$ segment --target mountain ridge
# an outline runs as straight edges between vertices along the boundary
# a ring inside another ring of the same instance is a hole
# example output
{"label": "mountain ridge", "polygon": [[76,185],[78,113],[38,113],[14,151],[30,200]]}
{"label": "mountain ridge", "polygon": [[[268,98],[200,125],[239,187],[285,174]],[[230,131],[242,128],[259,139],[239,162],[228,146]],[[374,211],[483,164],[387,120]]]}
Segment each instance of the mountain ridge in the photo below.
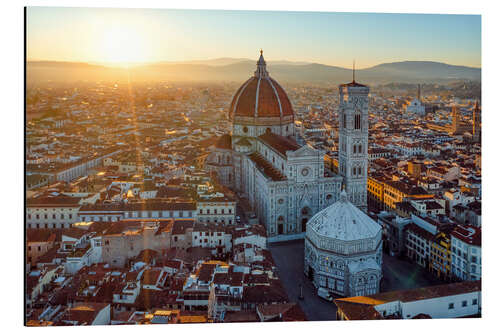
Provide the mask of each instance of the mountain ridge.
{"label": "mountain ridge", "polygon": [[[90,80],[92,76],[102,80],[120,80],[125,77],[137,80],[171,80],[194,81],[244,81],[255,71],[255,61],[239,58],[218,58],[204,61],[172,62],[158,62],[146,64],[135,65],[129,68],[113,67],[93,63],[77,62],[66,62],[35,60],[27,62],[27,74],[29,79],[38,80],[42,79],[61,80]],[[360,82],[375,83],[400,82],[429,82],[460,79],[464,80],[481,81],[481,68],[456,65],[433,61],[417,61],[407,60],[397,62],[383,63],[370,67],[356,70],[356,77]],[[352,80],[352,69],[318,63],[296,62],[291,62],[284,60],[268,61],[268,72],[279,81],[290,82],[305,82],[318,83],[323,82],[340,83]]]}

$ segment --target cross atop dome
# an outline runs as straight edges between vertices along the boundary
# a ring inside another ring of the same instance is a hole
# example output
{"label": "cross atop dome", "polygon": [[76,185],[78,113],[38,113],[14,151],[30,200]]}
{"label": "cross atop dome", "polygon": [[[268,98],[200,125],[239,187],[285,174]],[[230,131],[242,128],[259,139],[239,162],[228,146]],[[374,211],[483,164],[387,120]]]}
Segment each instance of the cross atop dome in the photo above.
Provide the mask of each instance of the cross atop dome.
{"label": "cross atop dome", "polygon": [[269,75],[266,68],[266,63],[263,56],[263,51],[261,48],[260,52],[260,56],[259,59],[257,63],[257,69],[254,74],[255,74],[255,77],[260,78],[267,78]]}

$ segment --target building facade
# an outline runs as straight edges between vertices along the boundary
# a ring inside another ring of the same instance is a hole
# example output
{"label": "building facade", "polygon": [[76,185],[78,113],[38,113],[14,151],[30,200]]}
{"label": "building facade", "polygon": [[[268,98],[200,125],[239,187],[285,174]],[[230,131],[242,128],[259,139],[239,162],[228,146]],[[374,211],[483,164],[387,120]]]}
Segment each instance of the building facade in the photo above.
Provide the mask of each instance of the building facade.
{"label": "building facade", "polygon": [[[324,152],[309,145],[301,145],[294,123],[294,112],[285,90],[268,74],[265,60],[261,52],[254,75],[237,90],[230,105],[229,117],[232,122],[232,132],[230,136],[223,136],[217,143],[214,150],[206,159],[205,168],[216,173],[221,183],[236,191],[240,196],[248,200],[250,207],[265,227],[270,242],[304,237],[307,221],[315,214],[338,200],[341,189],[342,177],[325,167]],[[349,189],[357,188],[360,204],[366,204],[366,162],[364,162],[364,197],[361,189],[351,185]],[[358,154],[357,159],[367,158],[367,135],[362,153]],[[349,89],[346,93],[355,94]],[[368,125],[363,125],[366,132]],[[368,121],[366,116],[362,121]]]}
{"label": "building facade", "polygon": [[481,274],[482,261],[481,254],[481,229],[470,225],[465,226],[459,225],[451,234],[451,253],[452,259],[451,264],[453,276],[461,280],[481,280]]}
{"label": "building facade", "polygon": [[353,79],[352,83],[344,84],[339,86],[340,96],[339,119],[339,174],[343,177],[348,197],[351,202],[366,212],[367,206],[367,180],[368,158],[368,99],[369,87],[358,83]]}
{"label": "building facade", "polygon": [[254,75],[241,86],[235,94],[229,108],[229,117],[232,122],[232,132],[230,136],[223,136],[217,143],[214,150],[206,159],[205,168],[216,173],[222,184],[231,188],[248,201],[252,210],[265,227],[270,242],[300,238],[304,237],[307,222],[313,215],[337,201],[344,181],[349,200],[366,211],[367,201],[368,133],[368,98],[369,88],[354,81],[341,86],[341,102],[340,112],[343,117],[343,126],[339,141],[345,145],[340,157],[343,168],[338,174],[332,171],[325,161],[325,152],[307,144],[301,145],[302,141],[294,123],[294,111],[285,91],[268,73],[265,61],[261,52]]}
{"label": "building facade", "polygon": [[308,222],[305,240],[304,272],[317,288],[325,288],[332,294],[344,296],[361,296],[374,294],[379,292],[379,287],[382,276],[382,229],[380,225],[369,217],[365,213],[348,201],[346,191],[341,191],[340,200],[318,213]]}

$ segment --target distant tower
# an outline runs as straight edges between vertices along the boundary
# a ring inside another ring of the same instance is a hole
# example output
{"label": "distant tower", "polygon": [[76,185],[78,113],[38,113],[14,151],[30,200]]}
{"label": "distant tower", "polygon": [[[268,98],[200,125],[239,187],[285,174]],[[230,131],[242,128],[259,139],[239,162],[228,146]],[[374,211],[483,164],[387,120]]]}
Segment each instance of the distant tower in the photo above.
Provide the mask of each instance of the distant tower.
{"label": "distant tower", "polygon": [[421,88],[420,84],[418,84],[417,97],[418,100],[421,101]]}
{"label": "distant tower", "polygon": [[453,106],[452,109],[452,127],[451,129],[452,133],[457,133],[459,132],[460,122],[460,111],[457,106]]}
{"label": "distant tower", "polygon": [[473,111],[473,140],[476,142],[481,142],[481,111],[479,107],[478,100],[476,100],[475,103]]}
{"label": "distant tower", "polygon": [[350,201],[365,212],[367,208],[367,179],[368,157],[368,101],[369,87],[365,85],[360,84],[355,81],[355,69],[353,63],[353,81],[339,86],[340,99],[339,112],[339,173],[343,178],[347,194]]}

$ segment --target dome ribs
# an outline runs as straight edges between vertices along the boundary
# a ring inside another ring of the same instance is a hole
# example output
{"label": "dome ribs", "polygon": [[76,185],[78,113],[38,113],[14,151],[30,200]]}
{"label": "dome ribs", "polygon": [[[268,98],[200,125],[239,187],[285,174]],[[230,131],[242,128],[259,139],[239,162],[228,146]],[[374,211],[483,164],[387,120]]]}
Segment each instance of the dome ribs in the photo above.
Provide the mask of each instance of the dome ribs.
{"label": "dome ribs", "polygon": [[271,84],[269,79],[263,79],[260,84],[259,95],[259,101],[257,113],[258,117],[280,117],[281,112],[280,111],[281,106],[276,94]]}

